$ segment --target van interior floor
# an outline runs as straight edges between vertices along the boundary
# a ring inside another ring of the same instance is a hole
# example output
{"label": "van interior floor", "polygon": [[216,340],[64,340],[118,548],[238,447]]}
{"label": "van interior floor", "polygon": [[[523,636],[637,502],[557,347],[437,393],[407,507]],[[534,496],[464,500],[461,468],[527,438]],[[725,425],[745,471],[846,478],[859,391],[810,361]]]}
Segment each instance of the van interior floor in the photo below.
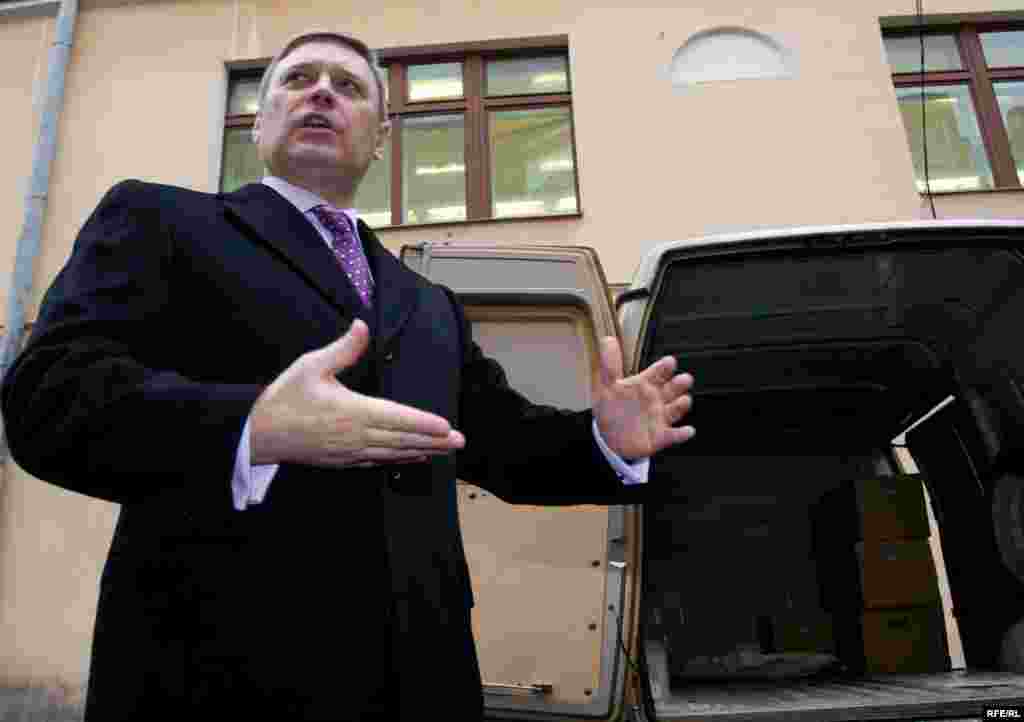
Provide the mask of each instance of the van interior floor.
{"label": "van interior floor", "polygon": [[[917,720],[982,718],[986,706],[1024,707],[1024,613],[1012,588],[1005,601],[962,584],[959,589],[966,602],[957,612],[940,586],[939,528],[926,503],[922,474],[901,472],[873,450],[800,456],[742,454],[683,458],[662,465],[660,482],[674,492],[668,499],[644,506],[644,601],[642,634],[657,719],[663,722],[718,719],[835,722],[851,720]],[[944,538],[945,559],[987,570],[1002,564],[993,554],[960,547]]]}
{"label": "van interior floor", "polygon": [[838,722],[842,720],[880,720],[981,717],[983,706],[997,704],[1012,707],[1024,705],[1024,675],[1016,673],[961,671],[912,675],[830,676],[785,680],[710,682],[673,682],[671,690],[663,699],[656,700],[655,710],[659,721],[684,722],[726,717],[732,722],[778,719],[820,722]]}

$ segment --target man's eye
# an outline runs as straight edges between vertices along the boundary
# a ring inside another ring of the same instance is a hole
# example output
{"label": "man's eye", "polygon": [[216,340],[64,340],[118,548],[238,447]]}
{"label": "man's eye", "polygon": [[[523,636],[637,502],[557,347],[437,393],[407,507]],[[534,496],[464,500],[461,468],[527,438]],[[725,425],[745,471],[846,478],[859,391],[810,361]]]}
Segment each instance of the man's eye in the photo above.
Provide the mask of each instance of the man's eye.
{"label": "man's eye", "polygon": [[302,71],[290,71],[285,75],[284,80],[285,83],[300,82],[304,82],[308,80],[308,77],[306,73]]}

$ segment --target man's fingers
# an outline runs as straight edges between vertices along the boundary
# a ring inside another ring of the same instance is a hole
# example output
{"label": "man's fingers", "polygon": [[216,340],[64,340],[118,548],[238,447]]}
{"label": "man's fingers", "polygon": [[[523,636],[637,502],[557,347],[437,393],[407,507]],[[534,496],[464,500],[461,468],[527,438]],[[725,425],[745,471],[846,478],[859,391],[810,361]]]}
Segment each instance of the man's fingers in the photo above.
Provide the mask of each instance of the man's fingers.
{"label": "man's fingers", "polygon": [[430,455],[422,455],[408,458],[404,458],[392,461],[391,463],[398,464],[406,464],[423,463],[427,461],[430,457],[438,454],[434,454]]}
{"label": "man's fingers", "polygon": [[672,356],[666,356],[649,366],[640,374],[646,381],[660,386],[670,380],[675,372],[676,368],[676,359]]}
{"label": "man's fingers", "polygon": [[696,432],[695,428],[692,426],[682,426],[684,427],[674,428],[670,429],[672,438],[671,443],[681,443],[690,440],[695,436]]}
{"label": "man's fingers", "polygon": [[690,391],[694,383],[693,377],[687,373],[683,373],[675,376],[661,387],[662,400],[666,403],[670,403]]}
{"label": "man's fingers", "polygon": [[460,432],[453,430],[446,436],[431,435],[406,432],[398,432],[385,429],[371,428],[366,431],[367,447],[375,447],[396,449],[446,452],[464,447],[466,441]]}
{"label": "man's fingers", "polygon": [[409,450],[375,447],[368,447],[359,452],[358,459],[378,463],[412,463],[433,456],[441,455],[446,452],[438,451],[425,452],[421,450]]}
{"label": "man's fingers", "polygon": [[319,461],[320,465],[327,466],[348,467],[352,466],[363,467],[385,464],[402,464],[421,463],[432,457],[450,453],[437,450],[426,452],[422,450],[406,450],[376,447],[367,447],[354,454],[344,454],[324,457]]}
{"label": "man's fingers", "polygon": [[693,404],[692,397],[688,395],[684,395],[667,405],[665,412],[666,422],[670,425],[674,424],[681,420],[691,409]]}
{"label": "man's fingers", "polygon": [[621,351],[618,341],[613,337],[609,336],[603,338],[600,345],[600,349],[601,371],[600,375],[602,384],[606,387],[623,378],[623,363]]}
{"label": "man's fingers", "polygon": [[369,342],[369,329],[363,320],[355,319],[346,334],[330,344],[315,352],[323,377],[332,377],[340,371],[353,366],[367,349]]}
{"label": "man's fingers", "polygon": [[366,427],[389,431],[428,435],[434,437],[447,437],[452,431],[449,421],[440,416],[385,399],[363,396],[366,403]]}
{"label": "man's fingers", "polygon": [[671,447],[691,440],[697,432],[693,426],[688,425],[681,427],[671,427],[665,430],[663,434],[659,434],[659,439],[655,446],[654,453],[657,453]]}

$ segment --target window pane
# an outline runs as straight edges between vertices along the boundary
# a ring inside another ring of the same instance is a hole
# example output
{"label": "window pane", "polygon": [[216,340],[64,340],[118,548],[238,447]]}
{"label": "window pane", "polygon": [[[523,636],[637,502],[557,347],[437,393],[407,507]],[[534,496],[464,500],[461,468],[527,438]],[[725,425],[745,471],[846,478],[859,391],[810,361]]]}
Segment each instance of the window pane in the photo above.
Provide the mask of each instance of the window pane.
{"label": "window pane", "polygon": [[225,128],[225,136],[221,186],[222,191],[229,192],[233,191],[247,183],[259,181],[263,177],[264,169],[258,157],[256,145],[252,141],[251,128],[247,127]]}
{"label": "window pane", "polygon": [[1024,31],[985,33],[980,35],[981,42],[988,66],[993,68],[1002,67],[1024,67]]}
{"label": "window pane", "polygon": [[241,78],[233,81],[229,95],[227,114],[231,115],[246,114],[255,114],[258,109],[258,98],[259,78]]}
{"label": "window pane", "polygon": [[463,96],[463,90],[462,67],[461,63],[446,63],[442,64],[418,65],[409,65],[407,72],[409,91],[408,100],[413,101],[458,98]]}
{"label": "window pane", "polygon": [[565,107],[531,110],[502,111],[492,113],[490,119],[491,166],[492,170],[491,185],[494,217],[570,213],[576,212],[578,206],[575,188],[575,170],[569,109]]}
{"label": "window pane", "polygon": [[552,93],[568,93],[568,58],[563,56],[501,60],[492,60],[487,63],[487,94],[491,96]]}
{"label": "window pane", "polygon": [[[925,71],[960,70],[962,66],[958,48],[953,35],[926,35],[924,39],[925,45]],[[884,37],[884,42],[889,62],[894,73],[920,72],[920,39],[916,36]]]}
{"label": "window pane", "polygon": [[[931,190],[935,192],[992,188],[993,184],[991,171],[977,122],[974,107],[967,86],[927,87],[925,93],[925,120],[927,127],[928,168]],[[924,192],[924,156],[922,136],[922,115],[921,90],[919,86],[896,88],[900,110],[912,152],[918,188]]]}
{"label": "window pane", "polygon": [[389,91],[390,77],[390,70],[389,66],[379,66],[381,73],[381,78],[384,89],[384,97],[386,101],[390,101]]}
{"label": "window pane", "polygon": [[465,139],[464,117],[460,114],[412,117],[402,120],[403,165],[403,222],[418,223],[463,220],[467,217],[464,148]]}
{"label": "window pane", "polygon": [[387,144],[383,158],[372,162],[357,191],[355,206],[361,219],[372,228],[391,225],[390,188],[390,144]]}
{"label": "window pane", "polygon": [[1010,141],[1011,149],[1021,184],[1024,185],[1024,81],[995,83],[995,90],[998,103]]}

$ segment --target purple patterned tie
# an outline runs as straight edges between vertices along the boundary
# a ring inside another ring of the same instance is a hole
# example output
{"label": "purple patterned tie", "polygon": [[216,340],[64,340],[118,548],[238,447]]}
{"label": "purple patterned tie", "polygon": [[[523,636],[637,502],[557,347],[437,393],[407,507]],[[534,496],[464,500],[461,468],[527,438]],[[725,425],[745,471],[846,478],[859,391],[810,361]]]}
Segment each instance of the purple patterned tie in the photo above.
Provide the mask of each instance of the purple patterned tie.
{"label": "purple patterned tie", "polygon": [[369,308],[372,304],[373,281],[369,271],[368,265],[353,231],[349,217],[342,210],[336,210],[325,205],[319,205],[312,209],[317,218],[331,234],[333,253],[353,284],[364,304]]}

